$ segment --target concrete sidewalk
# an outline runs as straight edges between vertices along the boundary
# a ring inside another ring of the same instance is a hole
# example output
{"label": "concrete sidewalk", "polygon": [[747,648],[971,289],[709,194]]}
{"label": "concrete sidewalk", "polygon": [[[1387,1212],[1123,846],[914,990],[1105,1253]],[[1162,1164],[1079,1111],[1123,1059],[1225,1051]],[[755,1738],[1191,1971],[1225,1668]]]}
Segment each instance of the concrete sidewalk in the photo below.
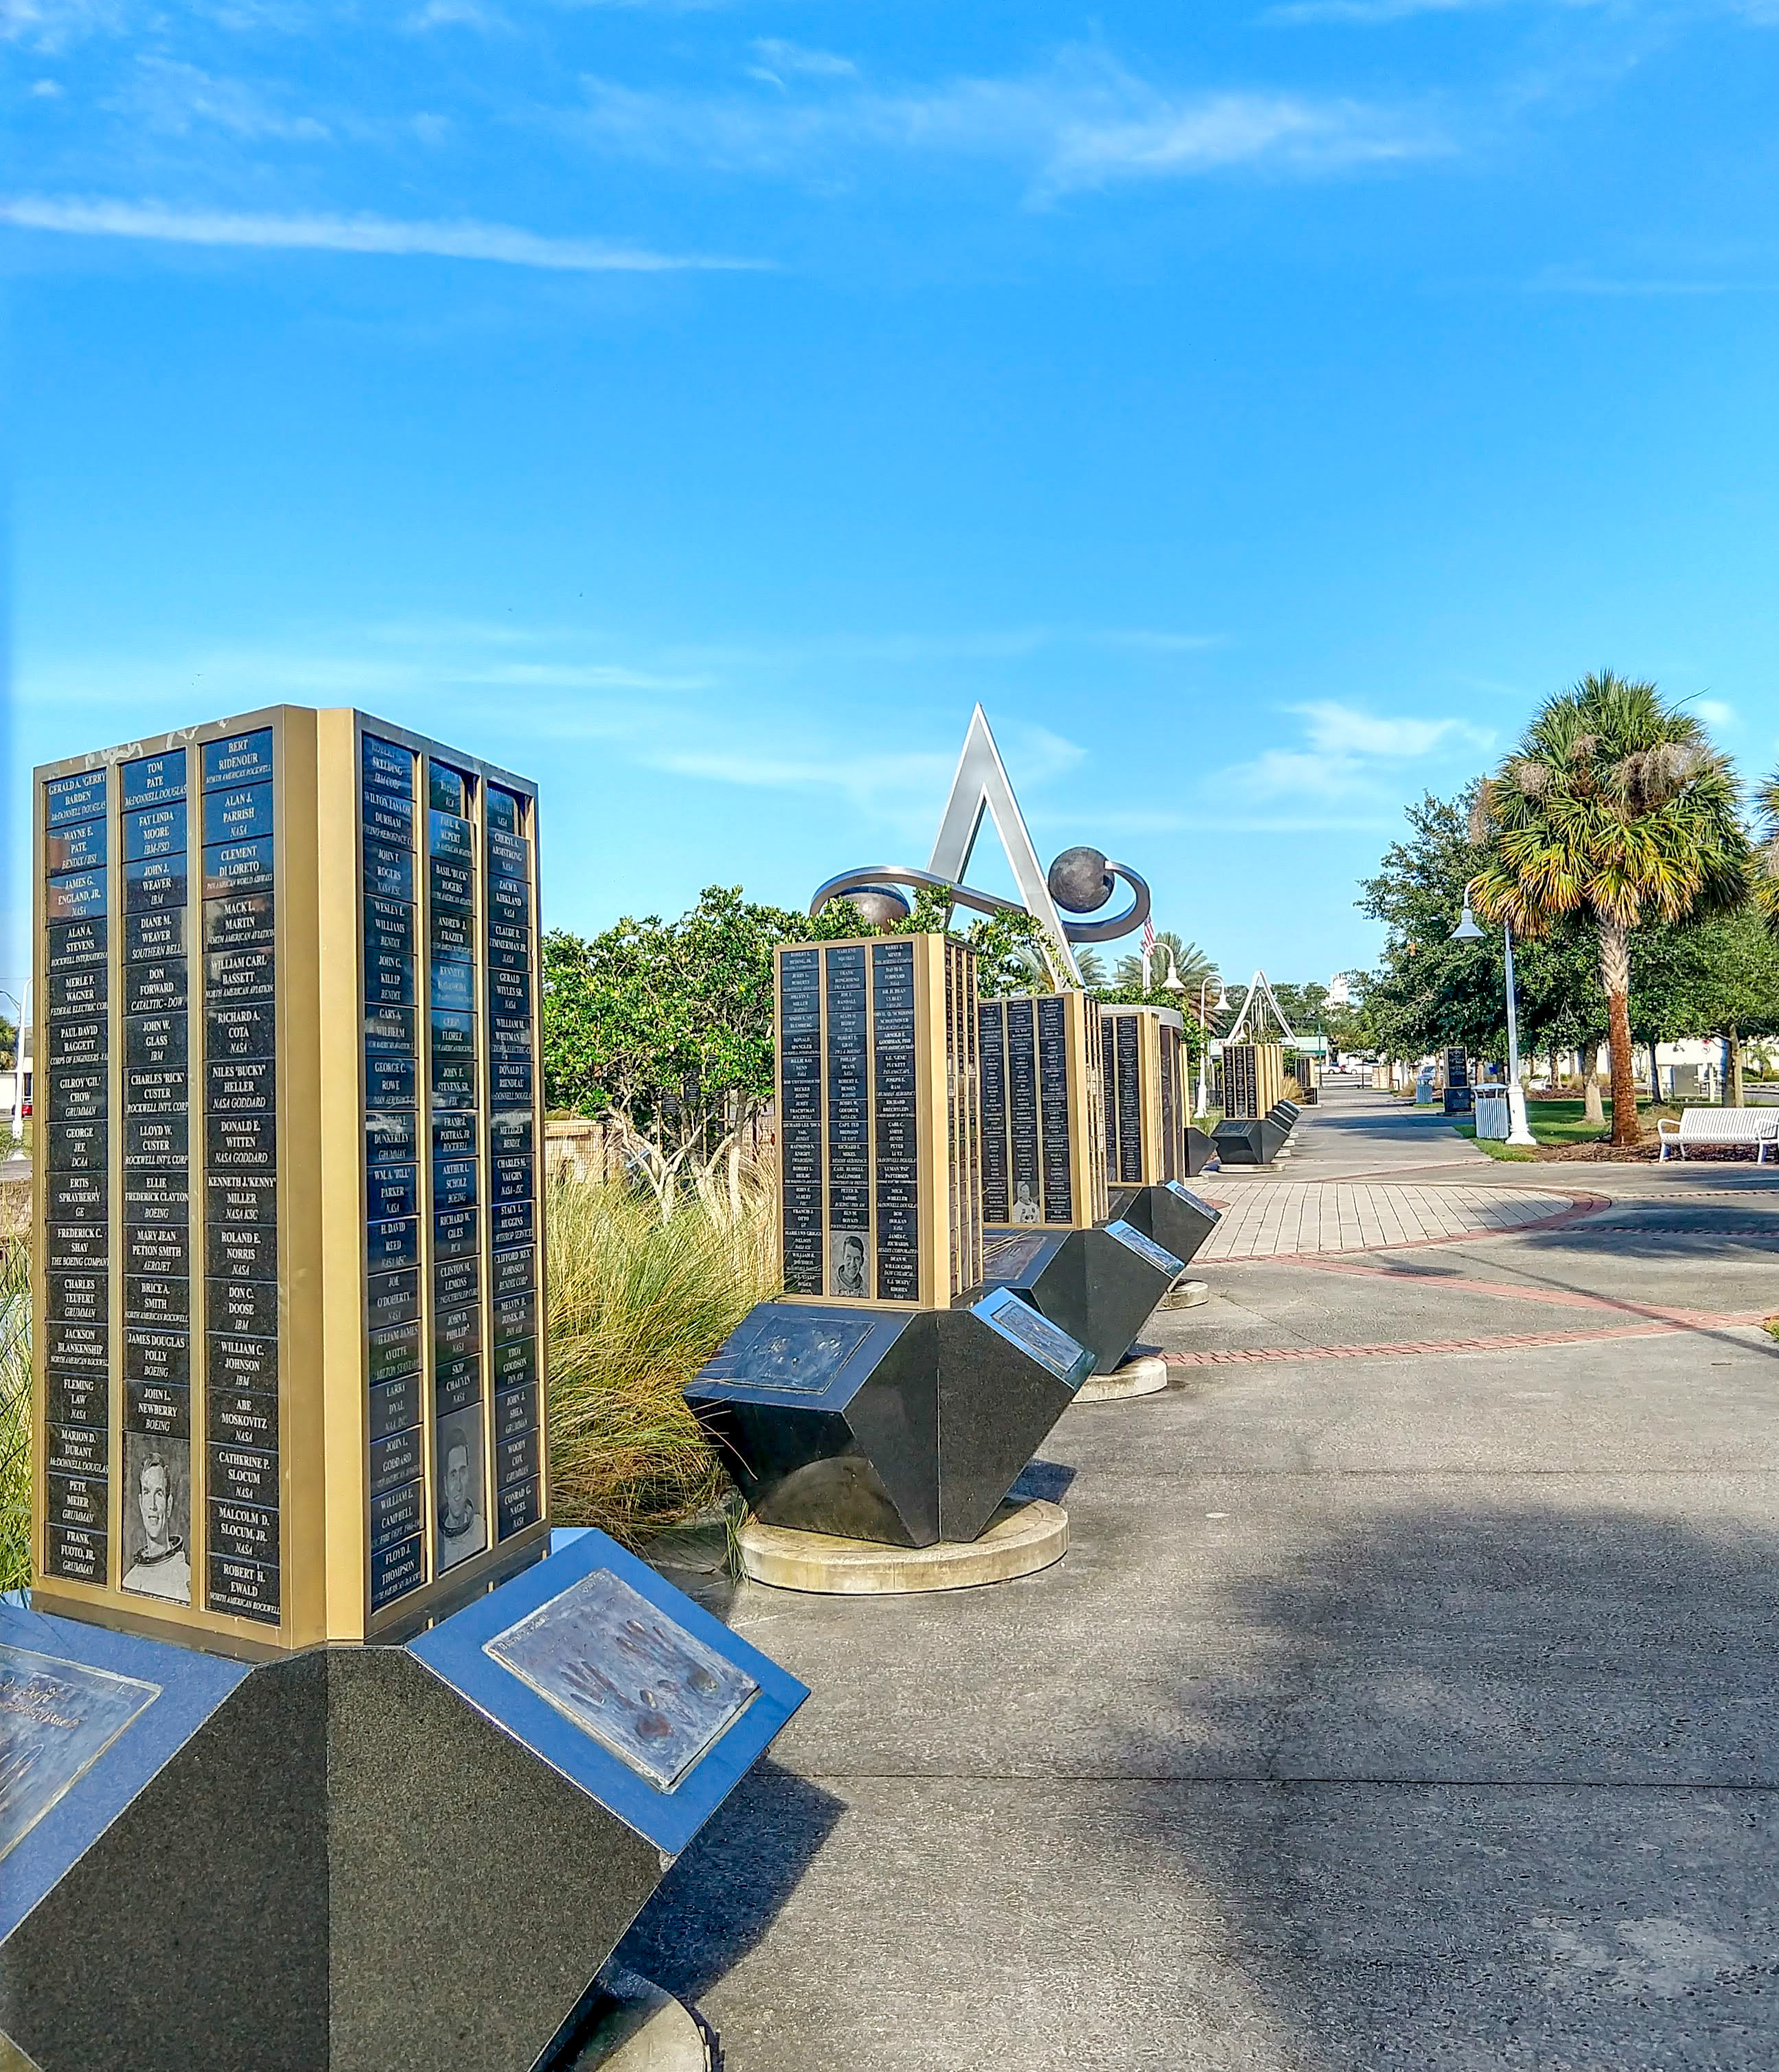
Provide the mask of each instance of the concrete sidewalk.
{"label": "concrete sidewalk", "polygon": [[[1707,1318],[1779,1308],[1779,1207],[1716,1172],[1696,1195],[1648,1192],[1564,1228],[1341,1258],[1213,1268],[1206,1309],[1159,1314],[1151,1333],[1176,1350],[1241,1339],[1288,1358],[1194,1370],[1165,1395],[1068,1412],[1026,1484],[1067,1503],[1074,1539],[1061,1565],[1015,1585],[939,1598],[834,1601],[702,1580],[703,1593],[816,1693],[766,1766],[671,1877],[626,1945],[624,1959],[695,2001],[721,2033],[729,2072],[1766,2072],[1778,2059],[1779,1349],[1758,1330],[1707,1321],[1649,1336],[1502,1351],[1320,1357],[1318,1347],[1559,1326],[1601,1332],[1662,1301]],[[1389,1118],[1342,1127],[1341,1153],[1366,1161],[1432,1141]]]}

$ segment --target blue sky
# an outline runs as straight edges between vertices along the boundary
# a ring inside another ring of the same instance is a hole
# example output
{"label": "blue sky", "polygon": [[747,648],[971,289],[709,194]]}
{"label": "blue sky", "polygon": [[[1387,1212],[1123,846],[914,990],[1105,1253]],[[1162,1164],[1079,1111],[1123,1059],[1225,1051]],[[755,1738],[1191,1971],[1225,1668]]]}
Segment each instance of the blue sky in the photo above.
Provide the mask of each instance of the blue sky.
{"label": "blue sky", "polygon": [[852,862],[924,860],[972,704],[986,705],[1042,853],[1089,841],[1146,870],[1162,922],[1206,944],[1231,976],[1325,976],[1374,950],[1352,892],[1422,787],[1449,791],[1508,743],[1538,697],[1606,663],[1696,699],[1751,773],[1779,763],[1773,655],[1779,0],[1305,0],[1192,6],[733,0],[733,4],[276,0],[3,0],[10,141],[0,209],[10,300],[12,740],[2,986],[24,968],[26,771],[34,762],[273,701],[360,705],[499,759],[542,781],[548,918],[588,930],[626,911],[676,911],[713,880],[790,904]]}

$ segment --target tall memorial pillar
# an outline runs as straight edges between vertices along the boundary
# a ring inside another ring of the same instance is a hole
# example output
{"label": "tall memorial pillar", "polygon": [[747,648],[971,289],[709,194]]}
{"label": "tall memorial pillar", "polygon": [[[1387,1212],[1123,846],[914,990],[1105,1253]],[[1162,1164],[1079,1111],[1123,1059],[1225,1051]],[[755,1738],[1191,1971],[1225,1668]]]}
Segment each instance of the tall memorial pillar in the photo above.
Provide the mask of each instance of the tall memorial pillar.
{"label": "tall memorial pillar", "polygon": [[1143,1325],[1182,1269],[1184,1261],[1126,1219],[1110,1217],[1107,1181],[1107,1128],[1104,1114],[1102,1009],[1084,992],[1067,992],[982,1001],[979,1009],[982,1090],[986,1281],[1015,1292],[1094,1353],[1095,1375],[1110,1375],[1123,1363]]}
{"label": "tall memorial pillar", "polygon": [[1202,1169],[1210,1142],[1189,1124],[1190,1071],[1182,1017],[1174,1010],[1121,1004],[1103,1009],[1102,1039],[1107,1160],[1111,1212],[1189,1264],[1216,1223],[1217,1214],[1185,1184]]}
{"label": "tall memorial pillar", "polygon": [[1222,1059],[1225,1117],[1213,1133],[1220,1161],[1227,1165],[1270,1166],[1287,1142],[1299,1111],[1284,1100],[1284,1053],[1280,1046],[1263,1042],[1225,1042]]}
{"label": "tall memorial pillar", "polygon": [[975,1542],[1092,1364],[1081,1345],[1005,1289],[984,1289],[982,1087],[973,953],[945,935],[913,934],[780,947],[776,952],[777,1109],[781,1139],[776,1219],[785,1296],[758,1306],[686,1390],[688,1401],[722,1449],[760,1525],[908,1550]]}
{"label": "tall memorial pillar", "polygon": [[35,979],[43,1024],[34,1209],[33,1583],[27,1609],[0,1605],[0,2038],[43,2072],[123,2072],[149,2057],[218,2072],[533,2072],[573,2035],[599,1967],[664,1873],[805,1696],[799,1685],[598,1532],[552,1543],[547,1483],[536,787],[470,754],[357,713],[281,706],[54,763],[35,773]]}

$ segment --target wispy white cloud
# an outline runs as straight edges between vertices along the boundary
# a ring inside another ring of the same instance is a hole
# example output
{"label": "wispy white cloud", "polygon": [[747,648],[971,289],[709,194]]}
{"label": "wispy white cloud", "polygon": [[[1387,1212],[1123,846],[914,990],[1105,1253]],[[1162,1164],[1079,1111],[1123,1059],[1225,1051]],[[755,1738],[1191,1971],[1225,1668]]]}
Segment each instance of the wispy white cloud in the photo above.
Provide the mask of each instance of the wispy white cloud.
{"label": "wispy white cloud", "polygon": [[851,78],[857,76],[858,68],[853,61],[835,53],[807,48],[783,39],[757,38],[751,47],[758,62],[746,68],[749,76],[781,87],[794,78]]}
{"label": "wispy white cloud", "polygon": [[1218,795],[1263,802],[1295,799],[1316,802],[1319,806],[1387,807],[1399,795],[1402,766],[1460,750],[1485,754],[1494,740],[1491,734],[1458,718],[1424,719],[1380,716],[1333,701],[1316,701],[1284,708],[1304,722],[1302,743],[1267,749],[1257,757],[1218,773],[1214,783]]}
{"label": "wispy white cloud", "polygon": [[681,270],[757,270],[771,262],[701,254],[662,253],[594,240],[547,236],[513,226],[474,221],[404,221],[374,216],[281,215],[240,213],[111,199],[26,195],[0,199],[0,223],[31,231],[203,246],[321,251],[363,255],[442,257],[556,271],[659,273]]}
{"label": "wispy white cloud", "polygon": [[635,89],[598,77],[584,81],[585,105],[573,125],[586,143],[606,152],[659,162],[691,162],[766,175],[830,170],[836,161],[868,152],[1009,163],[1025,174],[1037,199],[1137,181],[1181,179],[1247,167],[1301,176],[1439,154],[1452,148],[1438,122],[1428,112],[1379,106],[1358,100],[1282,91],[1189,90],[1153,85],[1098,49],[1067,49],[1046,70],[1019,76],[968,78],[897,90],[831,76],[807,82],[808,92],[773,96]]}
{"label": "wispy white cloud", "polygon": [[150,55],[142,59],[131,83],[116,105],[142,126],[164,134],[186,135],[208,126],[244,140],[324,142],[329,134],[327,126],[311,114],[292,114],[276,106],[264,91],[243,80],[216,77],[192,64]]}

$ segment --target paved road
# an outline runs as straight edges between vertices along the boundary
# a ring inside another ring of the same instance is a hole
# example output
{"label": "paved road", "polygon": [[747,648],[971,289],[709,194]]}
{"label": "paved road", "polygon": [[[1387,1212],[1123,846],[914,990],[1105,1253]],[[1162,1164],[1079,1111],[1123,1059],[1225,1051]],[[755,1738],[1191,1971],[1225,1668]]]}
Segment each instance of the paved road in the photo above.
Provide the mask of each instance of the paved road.
{"label": "paved road", "polygon": [[[709,1585],[734,1624],[811,1684],[816,1696],[639,1922],[626,1955],[698,2005],[722,2033],[729,2072],[1096,2072],[1163,2066],[1173,2072],[1771,2072],[1779,2038],[1779,1348],[1742,1318],[1779,1309],[1779,1174],[1695,1165],[1584,1170],[1584,1186],[1613,1202],[1557,1229],[1211,1268],[1212,1301],[1155,1322],[1179,1384],[1161,1396],[1070,1411],[1027,1483],[1066,1498],[1075,1536],[1066,1560],[1037,1578],[947,1598],[850,1601]],[[1424,1162],[1455,1141],[1359,1096],[1336,1096],[1307,1133],[1291,1179]],[[1542,1187],[1574,1169],[1498,1166],[1492,1182]]]}

